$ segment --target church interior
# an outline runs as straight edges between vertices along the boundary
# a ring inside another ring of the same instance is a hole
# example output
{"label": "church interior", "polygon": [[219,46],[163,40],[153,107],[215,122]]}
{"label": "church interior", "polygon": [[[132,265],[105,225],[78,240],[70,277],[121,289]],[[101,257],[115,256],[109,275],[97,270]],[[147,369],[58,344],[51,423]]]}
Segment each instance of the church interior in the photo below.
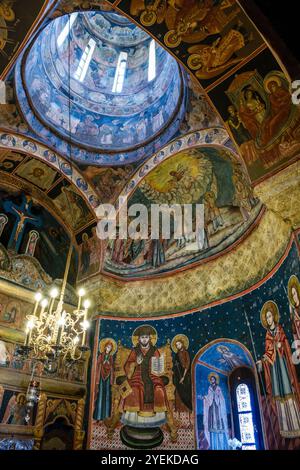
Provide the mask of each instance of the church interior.
{"label": "church interior", "polygon": [[[0,0],[0,450],[119,450],[142,449],[171,450],[300,450],[300,212],[300,109],[295,84],[300,77],[300,65],[256,5],[249,0],[26,0]],[[173,217],[169,237],[151,238],[151,222],[145,237],[121,238],[121,225],[116,225],[116,236],[106,239],[99,236],[99,224],[104,216],[100,208],[109,207],[130,225],[137,206],[143,206],[149,219],[154,205],[183,207],[197,205],[203,207],[204,225],[200,231],[187,230],[177,239]]]}

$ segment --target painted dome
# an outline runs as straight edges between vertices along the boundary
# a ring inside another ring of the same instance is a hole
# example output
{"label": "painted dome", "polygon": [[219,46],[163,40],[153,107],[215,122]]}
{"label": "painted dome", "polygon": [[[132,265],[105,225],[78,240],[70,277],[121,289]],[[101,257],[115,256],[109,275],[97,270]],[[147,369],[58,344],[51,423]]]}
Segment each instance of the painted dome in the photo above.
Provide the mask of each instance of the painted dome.
{"label": "painted dome", "polygon": [[[92,151],[121,152],[133,150],[149,143],[166,132],[168,141],[177,130],[174,126],[183,98],[183,89],[182,74],[174,58],[156,43],[150,36],[124,17],[116,13],[108,12],[79,12],[53,20],[40,34],[23,60],[23,83],[30,108],[39,121],[59,137]],[[172,126],[172,136],[167,130]]]}

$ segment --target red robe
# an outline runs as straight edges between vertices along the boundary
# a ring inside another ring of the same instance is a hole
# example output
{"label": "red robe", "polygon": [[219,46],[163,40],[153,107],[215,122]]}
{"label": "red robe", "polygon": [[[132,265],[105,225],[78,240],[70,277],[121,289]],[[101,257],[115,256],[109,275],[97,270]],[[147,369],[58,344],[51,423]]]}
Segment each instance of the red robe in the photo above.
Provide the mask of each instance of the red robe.
{"label": "red robe", "polygon": [[275,91],[271,93],[269,97],[271,108],[271,115],[267,118],[263,124],[261,136],[261,144],[266,145],[276,136],[286,123],[289,117],[291,110],[291,97],[289,92],[282,87],[278,87]]}
{"label": "red robe", "polygon": [[[276,345],[277,343],[277,349],[280,356],[285,358],[289,375],[290,380],[296,395],[298,402],[300,397],[299,390],[299,386],[296,372],[294,364],[292,362],[292,353],[289,344],[288,340],[282,327],[279,323],[276,328],[276,333],[274,337],[268,329],[266,334],[265,345],[265,353],[264,353],[268,360],[263,362],[267,393],[271,398],[272,394],[272,386],[270,365],[275,363],[276,357]],[[279,342],[281,347],[278,347]]]}
{"label": "red robe", "polygon": [[[145,350],[138,345],[131,352],[125,364],[124,368],[128,382],[132,390],[132,392],[124,399],[122,401],[121,407],[123,411],[134,412],[147,412],[151,413],[168,411],[168,403],[164,384],[161,378],[156,376],[151,373],[151,357],[160,357],[160,354],[158,350],[152,346],[148,349]],[[139,355],[143,355],[143,362],[139,366],[137,363],[137,358]]]}
{"label": "red robe", "polygon": [[105,380],[110,376],[110,384],[112,385],[114,380],[113,357],[112,355],[107,356],[104,352],[99,354],[97,361],[96,376],[96,385],[99,385],[100,379],[101,377],[104,381]]}

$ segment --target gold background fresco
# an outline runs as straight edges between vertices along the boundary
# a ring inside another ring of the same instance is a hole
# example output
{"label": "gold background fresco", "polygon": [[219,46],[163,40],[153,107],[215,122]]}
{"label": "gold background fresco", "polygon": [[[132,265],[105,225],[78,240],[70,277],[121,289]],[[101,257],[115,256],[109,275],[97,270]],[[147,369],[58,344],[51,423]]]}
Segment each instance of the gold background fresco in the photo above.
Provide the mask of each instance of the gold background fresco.
{"label": "gold background fresco", "polygon": [[153,279],[145,281],[125,282],[118,282],[101,276],[93,278],[86,283],[86,287],[93,301],[95,314],[104,314],[114,316],[125,316],[134,317],[145,316],[149,317],[182,312],[206,305],[211,302],[223,299],[249,288],[266,276],[274,267],[283,255],[289,242],[291,234],[291,226],[273,211],[267,210],[259,224],[245,240],[233,250],[220,256],[216,259],[194,268],[174,275],[167,278]]}

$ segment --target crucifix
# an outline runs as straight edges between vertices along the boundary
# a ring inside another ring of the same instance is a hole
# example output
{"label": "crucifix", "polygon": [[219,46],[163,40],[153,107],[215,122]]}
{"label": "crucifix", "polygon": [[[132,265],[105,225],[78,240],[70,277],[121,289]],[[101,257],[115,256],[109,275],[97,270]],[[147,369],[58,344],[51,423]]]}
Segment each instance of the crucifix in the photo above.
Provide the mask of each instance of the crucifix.
{"label": "crucifix", "polygon": [[34,215],[31,211],[32,203],[32,199],[27,195],[23,197],[22,202],[19,206],[11,201],[5,201],[3,205],[4,209],[7,213],[11,214],[16,217],[16,221],[14,225],[8,245],[8,249],[13,251],[17,253],[20,247],[27,223],[39,228],[42,224],[42,221],[40,217]]}

